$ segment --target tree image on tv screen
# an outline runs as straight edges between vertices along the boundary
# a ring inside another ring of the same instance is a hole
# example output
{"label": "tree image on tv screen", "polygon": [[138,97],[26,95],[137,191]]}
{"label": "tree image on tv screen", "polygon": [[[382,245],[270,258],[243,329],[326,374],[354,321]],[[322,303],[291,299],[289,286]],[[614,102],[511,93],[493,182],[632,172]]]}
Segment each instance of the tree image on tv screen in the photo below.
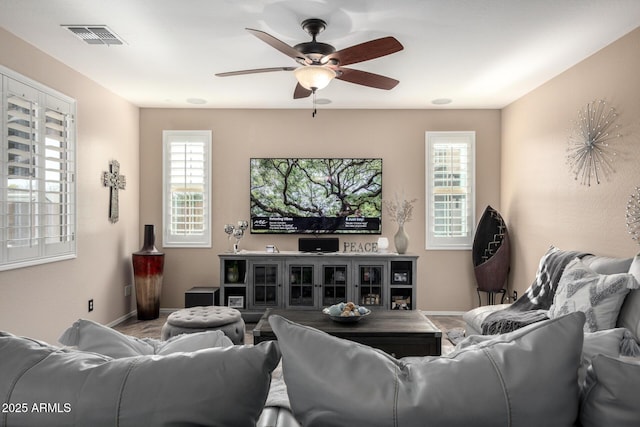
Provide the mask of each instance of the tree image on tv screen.
{"label": "tree image on tv screen", "polygon": [[[382,208],[382,159],[284,159],[269,158],[251,160],[251,218],[276,218],[280,217],[325,219],[354,217],[371,218],[380,219]],[[306,230],[282,230],[288,231],[311,232],[315,226],[318,231],[332,231],[319,229],[324,225],[317,221],[308,223],[313,226]],[[324,226],[330,225],[329,221]]]}

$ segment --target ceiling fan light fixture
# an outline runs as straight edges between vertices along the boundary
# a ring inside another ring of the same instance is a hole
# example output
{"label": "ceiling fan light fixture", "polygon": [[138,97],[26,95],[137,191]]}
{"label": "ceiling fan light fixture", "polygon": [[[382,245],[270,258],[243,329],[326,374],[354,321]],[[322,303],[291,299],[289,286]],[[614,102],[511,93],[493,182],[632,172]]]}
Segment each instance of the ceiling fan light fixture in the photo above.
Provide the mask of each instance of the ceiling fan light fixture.
{"label": "ceiling fan light fixture", "polygon": [[301,66],[294,70],[294,74],[300,85],[309,90],[319,90],[326,87],[336,75],[335,71],[328,67],[317,65]]}

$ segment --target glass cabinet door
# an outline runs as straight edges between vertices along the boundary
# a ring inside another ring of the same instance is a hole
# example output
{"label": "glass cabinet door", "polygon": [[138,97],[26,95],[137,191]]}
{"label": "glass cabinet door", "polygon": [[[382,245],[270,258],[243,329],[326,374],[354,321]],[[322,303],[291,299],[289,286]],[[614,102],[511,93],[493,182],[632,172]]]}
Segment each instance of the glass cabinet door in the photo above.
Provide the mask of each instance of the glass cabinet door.
{"label": "glass cabinet door", "polygon": [[382,265],[359,265],[357,270],[358,276],[358,283],[356,289],[358,289],[358,304],[366,306],[384,306],[383,277],[383,271],[384,269]]}
{"label": "glass cabinet door", "polygon": [[312,307],[315,305],[314,290],[315,286],[314,279],[314,265],[289,265],[288,268],[289,277],[288,290],[288,306]]}
{"label": "glass cabinet door", "polygon": [[253,307],[274,307],[279,305],[278,290],[279,285],[278,280],[278,264],[255,264],[253,267]]}
{"label": "glass cabinet door", "polygon": [[342,302],[347,302],[347,275],[348,271],[346,265],[323,265],[322,292],[322,306],[330,306]]}

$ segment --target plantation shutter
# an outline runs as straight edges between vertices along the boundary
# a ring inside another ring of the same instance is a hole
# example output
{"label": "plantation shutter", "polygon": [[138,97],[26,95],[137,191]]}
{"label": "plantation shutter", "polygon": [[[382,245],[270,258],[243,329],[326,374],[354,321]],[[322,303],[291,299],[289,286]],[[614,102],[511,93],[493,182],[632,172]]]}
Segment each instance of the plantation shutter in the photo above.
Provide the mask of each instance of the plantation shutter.
{"label": "plantation shutter", "polygon": [[43,237],[47,244],[48,252],[54,253],[67,251],[74,239],[75,221],[74,217],[75,195],[73,190],[75,178],[75,156],[70,138],[72,119],[67,104],[55,98],[48,96],[44,115],[45,127],[43,172],[44,186],[40,199],[40,209],[44,220],[41,226]]}
{"label": "plantation shutter", "polygon": [[73,115],[74,103],[49,94],[44,89],[21,82],[7,76],[2,76],[4,124],[0,150],[5,166],[0,172],[0,211],[3,215],[0,219],[0,270],[65,259],[75,256],[75,167]]}
{"label": "plantation shutter", "polygon": [[427,132],[427,183],[427,249],[467,249],[471,247],[473,235],[475,202],[474,189],[474,142],[475,136],[473,132]]}
{"label": "plantation shutter", "polygon": [[210,153],[211,135],[210,131],[164,131],[164,154],[165,158],[164,167],[164,204],[165,208],[164,229],[164,246],[194,247],[211,247],[210,232]]}
{"label": "plantation shutter", "polygon": [[37,92],[30,90],[25,90],[24,96],[9,94],[7,98],[7,168],[7,176],[4,189],[7,195],[6,208],[7,213],[6,222],[6,232],[7,256],[11,260],[23,259],[38,256],[38,245],[35,210],[32,202],[36,200],[38,185],[36,174],[36,160],[37,106],[35,102],[25,97],[29,95],[33,99],[37,99]]}

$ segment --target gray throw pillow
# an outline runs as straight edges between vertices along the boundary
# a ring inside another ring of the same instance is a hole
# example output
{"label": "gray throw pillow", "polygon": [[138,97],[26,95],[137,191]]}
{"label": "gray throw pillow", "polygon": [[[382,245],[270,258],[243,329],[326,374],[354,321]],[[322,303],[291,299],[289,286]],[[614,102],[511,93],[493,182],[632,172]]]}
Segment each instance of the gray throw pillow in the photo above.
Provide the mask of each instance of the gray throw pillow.
{"label": "gray throw pillow", "polygon": [[78,350],[94,352],[115,358],[157,354],[164,355],[176,352],[189,352],[207,348],[233,346],[231,340],[221,331],[209,331],[190,334],[182,334],[165,341],[147,338],[141,339],[123,334],[113,329],[90,320],[79,319],[61,335],[58,341],[64,345],[77,347]]}
{"label": "gray throw pillow", "polygon": [[281,359],[277,343],[272,341],[253,346],[236,346],[206,349],[188,353],[175,353],[164,356],[142,356],[114,359],[98,354],[54,347],[37,341],[0,332],[0,395],[3,403],[18,405],[0,414],[0,425],[48,426],[65,425],[138,427],[143,426],[251,426],[257,422],[267,397],[271,373]]}
{"label": "gray throw pillow", "polygon": [[638,397],[640,393],[640,359],[635,359],[610,357],[606,355],[598,355],[592,360],[592,364],[587,373],[586,385],[582,391],[580,417],[581,427],[601,427],[605,426],[626,427],[637,427],[640,423],[640,409],[638,403]]}
{"label": "gray throw pillow", "polygon": [[562,316],[575,311],[582,311],[586,314],[585,332],[594,332],[600,330],[615,328],[622,303],[630,290],[638,288],[639,284],[631,274],[621,273],[606,275],[596,273],[577,258],[567,265],[560,279],[549,313],[550,318]]}
{"label": "gray throw pillow", "polygon": [[577,368],[582,350],[584,313],[574,313],[562,318],[543,321],[504,335],[498,335],[441,357],[410,357],[397,360],[383,352],[354,342],[334,337],[310,327],[299,325],[274,314],[268,318],[278,339],[282,353],[283,372],[294,414],[304,427],[360,426],[375,427],[401,426],[406,427],[439,426],[510,427],[572,426],[578,415],[578,397]]}
{"label": "gray throw pillow", "polygon": [[597,273],[602,274],[606,274],[627,273],[633,260],[632,258],[622,258],[598,256],[589,255],[582,258],[583,263]]}
{"label": "gray throw pillow", "polygon": [[578,379],[579,385],[583,385],[589,367],[593,358],[600,354],[608,355],[614,357],[619,357],[621,354],[621,344],[624,336],[625,328],[615,328],[584,334],[584,338],[583,349],[581,359],[581,364],[578,373]]}

